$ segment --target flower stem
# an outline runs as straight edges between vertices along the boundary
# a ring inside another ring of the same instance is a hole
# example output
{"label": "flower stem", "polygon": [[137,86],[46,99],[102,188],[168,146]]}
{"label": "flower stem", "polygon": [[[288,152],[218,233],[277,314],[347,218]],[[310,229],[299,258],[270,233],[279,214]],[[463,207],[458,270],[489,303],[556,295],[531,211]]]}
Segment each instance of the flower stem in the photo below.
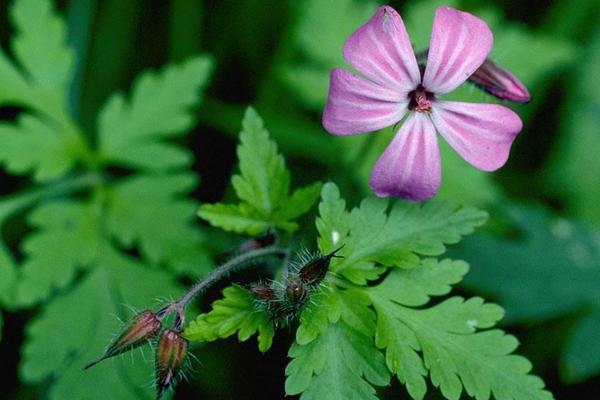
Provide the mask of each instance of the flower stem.
{"label": "flower stem", "polygon": [[180,299],[163,310],[161,314],[166,315],[173,311],[177,312],[180,319],[183,319],[184,312],[187,305],[194,297],[208,289],[212,285],[233,272],[241,268],[251,261],[261,257],[278,254],[286,257],[289,253],[289,249],[276,246],[272,246],[264,248],[250,251],[241,254],[224,263],[212,271],[187,291]]}

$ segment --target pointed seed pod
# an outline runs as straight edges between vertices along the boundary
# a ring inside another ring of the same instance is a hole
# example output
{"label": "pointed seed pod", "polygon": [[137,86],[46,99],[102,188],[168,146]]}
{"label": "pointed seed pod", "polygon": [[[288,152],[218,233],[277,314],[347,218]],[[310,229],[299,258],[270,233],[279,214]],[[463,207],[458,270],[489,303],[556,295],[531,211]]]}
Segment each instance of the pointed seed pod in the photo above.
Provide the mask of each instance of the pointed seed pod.
{"label": "pointed seed pod", "polygon": [[270,300],[274,297],[275,293],[273,288],[266,282],[258,281],[260,282],[252,282],[244,287],[254,295],[256,299],[261,300]]}
{"label": "pointed seed pod", "polygon": [[113,341],[101,357],[87,364],[83,369],[85,370],[106,359],[125,352],[142,345],[146,343],[160,331],[161,327],[161,323],[156,314],[149,310],[146,310],[136,315],[133,319],[128,322],[123,330]]}
{"label": "pointed seed pod", "polygon": [[319,285],[326,275],[328,271],[330,263],[332,258],[337,257],[336,253],[344,246],[342,245],[327,255],[323,255],[319,257],[312,260],[302,267],[298,273],[302,282],[309,285],[313,287]]}
{"label": "pointed seed pod", "polygon": [[169,329],[164,331],[160,337],[156,350],[155,367],[157,394],[157,400],[161,398],[165,391],[176,383],[178,379],[181,367],[185,359],[188,345],[187,341],[183,339],[178,331],[173,329]]}
{"label": "pointed seed pod", "polygon": [[494,96],[501,99],[519,103],[527,103],[531,101],[531,97],[525,85],[521,82],[512,74],[505,69],[499,66],[487,58],[484,63],[468,78],[469,82],[473,83]]}

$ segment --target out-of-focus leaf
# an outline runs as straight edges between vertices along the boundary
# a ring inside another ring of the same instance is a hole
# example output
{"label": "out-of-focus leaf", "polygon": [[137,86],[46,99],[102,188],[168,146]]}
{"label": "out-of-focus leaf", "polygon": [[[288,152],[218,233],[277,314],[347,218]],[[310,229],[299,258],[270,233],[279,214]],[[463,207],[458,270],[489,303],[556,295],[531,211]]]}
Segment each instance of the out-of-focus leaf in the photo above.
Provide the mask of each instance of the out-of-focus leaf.
{"label": "out-of-focus leaf", "polygon": [[145,256],[154,263],[165,263],[178,272],[188,273],[197,276],[208,271],[211,264],[203,249],[201,232],[192,225],[197,207],[196,202],[181,196],[192,190],[196,184],[196,178],[187,172],[177,174],[151,175],[137,175],[120,182],[110,188],[108,192],[106,223],[110,232],[126,247],[137,245]]}
{"label": "out-of-focus leaf", "polygon": [[60,201],[40,206],[34,210],[30,216],[30,221],[37,231],[26,238],[22,247],[27,256],[19,269],[17,289],[17,302],[22,306],[29,306],[50,296],[53,290],[61,289],[71,283],[78,269],[88,267],[97,257],[101,240],[100,210],[97,203],[84,203],[73,201]]}
{"label": "out-of-focus leaf", "polygon": [[129,259],[108,248],[102,248],[103,258],[99,266],[89,273],[80,284],[72,290],[52,300],[29,326],[22,354],[23,360],[19,371],[24,382],[34,384],[53,379],[47,398],[55,400],[70,398],[96,400],[105,399],[152,398],[152,388],[148,383],[152,373],[152,365],[144,361],[136,351],[131,353],[134,360],[130,362],[130,356],[113,358],[105,361],[85,372],[81,369],[86,363],[102,354],[111,336],[120,329],[119,315],[124,321],[131,316],[127,307],[145,308],[159,297],[177,295],[181,290],[171,276]]}
{"label": "out-of-focus leaf", "polygon": [[190,154],[175,146],[164,141],[183,134],[194,123],[194,115],[190,109],[199,102],[201,91],[206,85],[211,74],[212,60],[206,56],[199,56],[189,60],[182,64],[169,66],[159,73],[145,72],[134,84],[130,100],[126,100],[122,94],[117,94],[111,97],[100,113],[98,124],[101,157],[106,161],[126,166],[158,171],[190,165],[191,159]]}
{"label": "out-of-focus leaf", "polygon": [[598,334],[591,329],[600,310],[600,234],[566,219],[550,217],[546,211],[537,208],[512,206],[506,210],[520,232],[520,236],[512,239],[495,237],[482,234],[466,239],[460,248],[460,256],[473,264],[472,272],[466,278],[464,284],[473,290],[494,295],[507,311],[507,317],[511,321],[543,320],[553,318],[572,312],[579,311],[585,313],[581,321],[574,327],[562,356],[562,368],[564,377],[571,381],[581,380],[600,372],[600,367],[594,360],[600,359],[600,353],[594,353],[598,346],[592,345],[583,353],[582,344],[595,342]]}
{"label": "out-of-focus leaf", "polygon": [[600,32],[594,36],[585,52],[585,56],[580,59],[578,67],[571,77],[564,108],[560,136],[555,146],[547,167],[546,186],[547,190],[560,196],[564,201],[570,213],[584,221],[600,225],[600,161],[597,150],[600,146],[600,79],[598,79],[598,66],[600,62]]}
{"label": "out-of-focus leaf", "polygon": [[19,118],[18,124],[0,124],[0,160],[9,172],[20,175],[32,172],[36,180],[46,180],[59,177],[63,175],[72,168],[78,157],[79,143],[71,136],[62,134],[60,127],[51,121],[45,121],[30,114],[26,114]]}

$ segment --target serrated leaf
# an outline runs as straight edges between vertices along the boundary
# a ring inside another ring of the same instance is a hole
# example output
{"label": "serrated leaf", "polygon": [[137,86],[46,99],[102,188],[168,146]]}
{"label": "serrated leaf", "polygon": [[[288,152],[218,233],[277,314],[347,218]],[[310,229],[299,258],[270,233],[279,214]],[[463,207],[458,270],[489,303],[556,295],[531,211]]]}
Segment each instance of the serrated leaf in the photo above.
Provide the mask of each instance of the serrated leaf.
{"label": "serrated leaf", "polygon": [[147,72],[141,75],[134,84],[129,101],[121,94],[113,95],[101,111],[98,122],[100,152],[104,160],[124,166],[152,170],[163,170],[190,165],[191,160],[190,154],[164,140],[180,135],[192,126],[195,118],[190,109],[197,104],[200,98],[200,92],[206,85],[212,69],[212,60],[206,56],[198,56],[178,65],[168,66],[158,73]]}
{"label": "serrated leaf", "polygon": [[153,377],[152,365],[142,359],[136,351],[126,356],[106,360],[88,371],[82,372],[82,366],[102,354],[111,336],[119,330],[121,324],[116,316],[126,319],[132,316],[126,306],[147,308],[158,297],[178,295],[182,291],[170,276],[117,254],[113,250],[106,248],[102,252],[103,258],[99,266],[85,276],[82,282],[71,291],[52,300],[28,327],[26,340],[22,353],[23,359],[20,368],[20,377],[29,384],[49,382],[48,399],[58,399],[68,398],[87,399],[126,398],[153,397],[152,388],[148,383]]}
{"label": "serrated leaf", "polygon": [[13,51],[31,79],[39,86],[51,92],[66,95],[71,75],[73,64],[73,55],[71,51],[66,45],[66,28],[61,18],[54,13],[51,2],[46,0],[17,0],[11,10],[11,15],[18,32],[12,44]]}
{"label": "serrated leaf", "polygon": [[[525,358],[511,354],[517,345],[517,339],[498,330],[477,331],[491,326],[503,316],[502,308],[492,304],[484,304],[481,298],[464,299],[456,296],[428,309],[412,309],[397,303],[388,289],[377,287],[369,291],[377,314],[378,322],[376,339],[378,346],[386,349],[387,366],[395,373],[414,399],[422,399],[426,391],[425,377],[428,370],[434,386],[439,387],[443,395],[450,400],[459,400],[463,388],[470,396],[480,400],[489,399],[492,394],[496,400],[518,400],[553,399],[552,395],[543,389],[544,385],[541,379],[528,374],[532,366]],[[411,270],[396,272],[400,275]]]}
{"label": "serrated leaf", "polygon": [[115,184],[108,191],[106,222],[110,233],[116,237],[126,247],[138,245],[142,253],[154,263],[166,263],[176,271],[188,273],[197,276],[207,272],[211,264],[202,247],[202,235],[192,224],[197,206],[196,202],[181,196],[196,187],[196,177],[187,173],[165,175],[149,175],[139,174]]}
{"label": "serrated leaf", "polygon": [[302,394],[301,399],[377,399],[373,386],[383,386],[389,383],[389,373],[384,363],[383,356],[374,345],[372,335],[374,328],[373,313],[368,307],[368,301],[350,304],[337,323],[326,325],[317,338],[304,345],[294,342],[288,354],[292,359],[286,369],[287,378],[285,383],[286,395]]}
{"label": "serrated leaf", "polygon": [[[545,320],[579,310],[588,310],[586,314],[592,317],[600,308],[600,296],[598,289],[600,282],[600,234],[569,220],[551,217],[547,211],[535,207],[514,206],[506,208],[507,215],[522,235],[511,239],[482,235],[467,239],[460,247],[460,254],[471,261],[474,267],[463,283],[471,289],[491,294],[507,309],[507,317],[512,321]],[[591,362],[581,361],[580,357],[570,354],[568,350],[563,355],[562,363],[566,378],[572,381],[581,380],[600,372],[600,367]],[[584,339],[576,324],[572,334],[582,340],[595,341],[596,335]],[[600,354],[587,353],[590,359],[597,359]],[[578,360],[582,364],[574,365],[574,360]],[[515,264],[519,268],[507,268]],[[595,351],[593,345],[589,351]]]}
{"label": "serrated leaf", "polygon": [[39,206],[30,215],[30,220],[36,231],[25,239],[22,249],[27,256],[18,271],[17,292],[17,303],[22,306],[29,306],[48,297],[54,290],[63,288],[72,282],[78,270],[89,266],[98,255],[101,239],[100,216],[97,202],[85,203],[73,201],[60,201]]}
{"label": "serrated leaf", "polygon": [[247,233],[251,235],[255,235],[267,230],[271,225],[261,217],[257,218],[254,209],[249,205],[245,203],[237,204],[226,204],[219,203],[215,204],[203,204],[198,211],[198,215],[215,227],[219,227],[227,231],[239,233]]}
{"label": "serrated leaf", "polygon": [[239,198],[252,206],[263,215],[271,215],[287,196],[289,190],[290,178],[283,156],[278,153],[276,144],[271,140],[262,120],[253,108],[249,107],[246,111],[242,124],[243,129],[240,135],[240,144],[237,150],[241,175],[235,175],[232,179],[233,186]]}
{"label": "serrated leaf", "polygon": [[346,203],[340,196],[338,187],[334,183],[330,182],[323,186],[321,194],[321,201],[319,204],[319,215],[316,220],[316,226],[319,234],[318,241],[319,248],[325,255],[334,250],[346,241],[350,227],[350,216],[346,209]]}
{"label": "serrated leaf", "polygon": [[388,213],[388,202],[382,199],[368,198],[350,213],[349,226],[349,237],[340,253],[344,258],[332,263],[332,270],[340,273],[359,285],[372,276],[377,277],[380,272],[373,271],[373,263],[380,263],[386,266],[396,265],[405,267],[417,264],[416,254],[431,256],[445,252],[445,244],[457,243],[462,236],[471,233],[475,227],[480,225],[488,218],[486,213],[470,207],[455,207],[443,202],[429,202],[423,205],[405,202],[396,202]]}
{"label": "serrated leaf", "polygon": [[219,338],[225,338],[237,333],[238,341],[245,341],[258,332],[258,347],[261,352],[266,352],[271,346],[274,334],[274,326],[267,312],[256,310],[254,300],[250,292],[238,286],[230,286],[223,290],[223,298],[214,302],[211,311],[200,315],[186,327],[184,334],[185,338],[192,341],[213,341]]}
{"label": "serrated leaf", "polygon": [[232,184],[239,198],[242,202],[236,205],[219,203],[201,206],[197,214],[214,226],[230,231],[255,235],[272,227],[276,227],[289,232],[295,231],[299,227],[293,220],[306,213],[317,199],[321,186],[320,182],[295,190],[290,196],[290,175],[282,155],[278,152],[276,143],[270,139],[262,119],[253,108],[249,107],[246,111],[242,124],[243,128],[240,134],[240,144],[237,149],[239,160],[240,174],[232,176]]}
{"label": "serrated leaf", "polygon": [[4,164],[6,169],[13,174],[24,174],[32,172],[36,180],[46,180],[59,177],[63,175],[72,168],[78,156],[79,142],[74,141],[72,137],[61,132],[60,127],[51,121],[46,121],[29,114],[25,114],[19,118],[17,124],[0,124],[0,162]]}

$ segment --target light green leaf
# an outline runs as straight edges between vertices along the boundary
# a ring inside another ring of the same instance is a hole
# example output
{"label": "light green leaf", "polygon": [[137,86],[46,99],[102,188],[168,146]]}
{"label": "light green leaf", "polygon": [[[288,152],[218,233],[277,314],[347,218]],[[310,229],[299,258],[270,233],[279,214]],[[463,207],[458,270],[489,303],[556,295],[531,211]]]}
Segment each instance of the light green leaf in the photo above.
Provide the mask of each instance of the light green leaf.
{"label": "light green leaf", "polygon": [[239,160],[240,174],[232,176],[232,184],[241,202],[237,205],[219,203],[201,206],[197,214],[212,224],[225,230],[252,235],[262,232],[271,227],[275,227],[291,232],[299,228],[293,220],[306,213],[317,199],[321,186],[318,182],[296,190],[290,196],[290,175],[282,155],[278,153],[276,143],[269,138],[269,134],[264,126],[263,121],[253,108],[249,107],[246,111],[242,124],[243,128],[240,134],[240,144],[237,149]]}
{"label": "light green leaf", "polygon": [[422,399],[426,391],[425,377],[428,369],[433,386],[439,387],[446,399],[455,400],[460,398],[463,387],[470,396],[480,400],[489,399],[492,394],[496,400],[518,400],[553,399],[552,395],[543,389],[544,385],[541,379],[528,374],[532,366],[525,358],[511,354],[517,345],[516,339],[499,330],[477,331],[491,326],[503,316],[502,308],[492,304],[484,304],[481,298],[466,299],[454,297],[428,309],[410,309],[396,302],[389,290],[377,287],[370,292],[378,320],[376,339],[378,347],[386,349],[387,366],[395,373],[414,399]]}
{"label": "light green leaf", "polygon": [[203,204],[198,211],[198,215],[215,227],[219,227],[227,231],[239,233],[246,233],[251,235],[255,235],[265,231],[271,226],[265,219],[256,216],[255,210],[249,205],[245,203],[237,204],[239,205],[218,203],[214,204]]}
{"label": "light green leaf", "polygon": [[16,0],[12,9],[11,15],[18,32],[12,44],[13,51],[31,79],[35,84],[51,93],[60,93],[66,95],[71,76],[74,58],[72,52],[66,45],[66,29],[64,23],[60,17],[54,13],[51,2],[46,0]]}
{"label": "light green leaf", "polygon": [[600,83],[598,79],[598,65],[600,61],[600,33],[596,33],[590,40],[583,57],[579,59],[578,66],[571,75],[570,84],[562,115],[559,139],[555,145],[544,175],[545,186],[547,190],[559,196],[566,204],[568,212],[584,221],[600,225],[600,204],[597,200],[600,196],[600,162],[595,151],[600,145],[599,129],[600,125]]}
{"label": "light green leaf", "polygon": [[368,298],[366,303],[360,301],[348,304],[339,321],[326,325],[317,338],[304,345],[295,342],[290,349],[289,355],[292,359],[286,369],[287,378],[285,383],[286,395],[302,394],[301,399],[377,399],[373,386],[383,386],[389,383],[389,373],[385,366],[383,356],[374,345],[372,334],[374,330],[373,312],[368,308]]}
{"label": "light green leaf", "polygon": [[284,207],[280,207],[279,211],[275,215],[277,220],[284,221],[288,221],[293,220],[308,212],[319,197],[322,185],[319,181],[310,185],[297,189],[286,199]]}
{"label": "light green leaf", "polygon": [[98,204],[93,202],[87,204],[74,201],[60,201],[39,206],[30,215],[29,219],[36,231],[25,239],[23,246],[23,250],[27,256],[18,271],[17,292],[17,303],[22,306],[29,306],[48,297],[55,290],[64,288],[71,283],[79,269],[89,267],[99,254],[99,248],[101,240],[100,215]]}
{"label": "light green leaf", "polygon": [[[512,321],[546,320],[581,310],[586,311],[581,322],[573,327],[572,333],[575,342],[594,342],[597,336],[587,329],[586,317],[593,318],[600,309],[600,295],[598,289],[600,282],[600,233],[586,228],[568,219],[551,217],[547,211],[534,207],[513,206],[506,208],[507,215],[521,235],[513,238],[501,238],[483,234],[467,239],[459,249],[461,255],[472,262],[473,268],[463,283],[470,289],[493,295],[507,310],[507,317]],[[578,381],[600,372],[600,366],[581,359],[579,349],[574,355],[570,353],[571,349],[577,349],[577,345],[568,344],[563,353],[561,362],[564,377],[570,381]],[[596,346],[590,346],[587,355],[589,359],[599,359],[600,352],[594,353]],[[506,268],[516,264],[519,268]]]}
{"label": "light green leaf", "polygon": [[98,124],[100,151],[104,161],[119,164],[123,166],[153,170],[163,170],[190,165],[191,161],[190,155],[178,147],[169,144],[164,141],[180,135],[193,125],[195,119],[191,109],[199,102],[202,90],[206,85],[212,69],[212,60],[206,56],[199,56],[189,60],[182,64],[168,66],[158,73],[146,72],[137,79],[133,86],[131,97],[129,101],[120,93],[111,97],[100,113]]}
{"label": "light green leaf", "polygon": [[[126,320],[133,314],[126,307],[147,308],[157,297],[176,296],[182,292],[171,276],[117,254],[113,249],[103,248],[102,253],[103,258],[99,266],[84,277],[83,281],[71,291],[52,300],[28,327],[26,340],[22,353],[23,360],[20,366],[20,375],[23,381],[30,384],[40,384],[46,381],[47,397],[53,400],[71,398],[95,400],[106,399],[151,398],[154,392],[149,384],[153,377],[152,364],[144,361],[139,352],[135,351],[125,357],[116,357],[105,361],[85,372],[81,370],[83,365],[102,354],[112,335],[119,331],[121,324],[116,316]],[[146,357],[151,357],[151,347],[145,347]]]}
{"label": "light green leaf", "polygon": [[325,254],[327,254],[334,250],[346,241],[350,227],[350,216],[346,209],[346,203],[340,196],[338,187],[334,183],[330,182],[323,186],[321,194],[321,201],[319,205],[319,215],[316,220],[316,226],[319,233],[318,244],[321,251]]}
{"label": "light green leaf", "polygon": [[267,313],[255,309],[253,296],[249,291],[237,286],[230,286],[223,290],[223,299],[214,302],[211,311],[200,315],[185,328],[184,335],[190,341],[213,341],[220,338],[225,338],[237,333],[238,341],[245,341],[258,332],[258,347],[261,352],[266,352],[271,346],[274,335],[274,325]]}
{"label": "light green leaf", "polygon": [[120,182],[108,189],[108,202],[106,220],[109,231],[126,247],[138,245],[142,253],[154,263],[166,263],[176,271],[197,276],[207,272],[211,264],[202,247],[203,238],[199,230],[192,225],[197,204],[193,201],[182,196],[192,190],[196,185],[196,179],[192,174],[181,173],[168,175],[136,175]]}
{"label": "light green leaf", "polygon": [[272,214],[275,210],[285,199],[289,190],[290,178],[283,156],[278,153],[276,144],[269,137],[262,120],[253,108],[249,107],[246,111],[242,124],[243,128],[240,134],[240,144],[237,150],[241,175],[235,175],[232,179],[233,186],[239,198],[252,206],[258,211],[266,215]]}
{"label": "light green leaf", "polygon": [[0,162],[4,164],[7,170],[14,174],[24,174],[32,172],[36,180],[48,180],[62,176],[72,168],[78,156],[79,142],[73,140],[72,136],[64,135],[60,127],[51,121],[45,121],[28,113],[19,118],[17,124],[0,124]]}
{"label": "light green leaf", "polygon": [[381,199],[369,198],[364,200],[358,208],[353,209],[350,215],[350,234],[345,247],[339,252],[344,258],[337,263],[332,263],[332,269],[343,274],[345,270],[365,261],[380,263],[387,266],[409,266],[417,260],[415,254],[431,256],[438,255],[445,251],[445,244],[452,244],[458,242],[462,236],[471,233],[474,228],[484,223],[487,217],[486,213],[470,207],[455,207],[447,203],[431,201],[423,205],[400,201],[396,202],[388,213],[388,201]]}

